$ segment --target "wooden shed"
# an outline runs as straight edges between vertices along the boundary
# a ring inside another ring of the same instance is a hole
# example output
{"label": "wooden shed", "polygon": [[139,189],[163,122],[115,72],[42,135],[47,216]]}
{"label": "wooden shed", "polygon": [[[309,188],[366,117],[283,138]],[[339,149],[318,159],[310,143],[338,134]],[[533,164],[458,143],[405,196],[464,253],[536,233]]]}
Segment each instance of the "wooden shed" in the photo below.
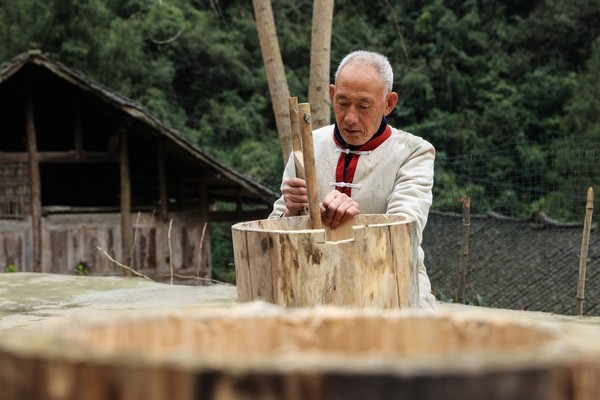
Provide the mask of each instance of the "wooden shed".
{"label": "wooden shed", "polygon": [[[266,218],[276,195],[270,188],[231,168],[213,157],[137,103],[96,82],[83,74],[38,52],[22,53],[0,67],[0,272],[11,264],[21,271],[63,273],[72,273],[80,265],[96,275],[123,274],[124,269],[116,265],[116,261],[159,280],[168,272],[209,278],[211,274],[209,222],[233,222]],[[216,204],[225,204],[228,211],[217,211]]]}

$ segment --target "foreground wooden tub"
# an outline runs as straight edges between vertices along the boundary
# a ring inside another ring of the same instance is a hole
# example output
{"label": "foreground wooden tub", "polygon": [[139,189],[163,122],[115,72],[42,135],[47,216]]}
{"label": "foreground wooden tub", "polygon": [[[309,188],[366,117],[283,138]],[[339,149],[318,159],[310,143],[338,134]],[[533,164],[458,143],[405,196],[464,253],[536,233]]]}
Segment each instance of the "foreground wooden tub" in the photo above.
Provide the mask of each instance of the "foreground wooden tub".
{"label": "foreground wooden tub", "polygon": [[292,400],[412,399],[417,400],[572,400],[597,399],[599,394],[600,362],[598,349],[591,337],[552,325],[532,324],[485,316],[435,315],[404,311],[324,308],[286,310],[266,303],[252,303],[242,306],[194,312],[151,313],[143,317],[133,314],[109,320],[77,320],[35,331],[7,332],[0,342],[0,400],[30,399],[73,400],[167,399],[172,400],[204,399],[229,400],[237,399]]}
{"label": "foreground wooden tub", "polygon": [[357,215],[353,228],[354,238],[348,241],[332,242],[327,240],[327,231],[323,229],[310,229],[308,216],[253,221],[236,224],[232,228],[238,301],[261,300],[284,306],[303,307],[318,305],[388,308],[409,308],[418,305],[419,292],[417,277],[417,255],[418,241],[414,222],[400,215]]}

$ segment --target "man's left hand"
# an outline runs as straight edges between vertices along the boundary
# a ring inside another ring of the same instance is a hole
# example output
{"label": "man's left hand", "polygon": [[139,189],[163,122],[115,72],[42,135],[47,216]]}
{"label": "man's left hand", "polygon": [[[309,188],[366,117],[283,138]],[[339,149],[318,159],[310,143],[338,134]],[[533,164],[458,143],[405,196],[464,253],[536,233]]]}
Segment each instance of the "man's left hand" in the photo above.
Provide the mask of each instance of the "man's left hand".
{"label": "man's left hand", "polygon": [[326,195],[321,204],[322,223],[331,228],[335,228],[354,217],[355,215],[359,214],[359,204],[350,197],[345,194],[338,191],[338,190],[334,190]]}

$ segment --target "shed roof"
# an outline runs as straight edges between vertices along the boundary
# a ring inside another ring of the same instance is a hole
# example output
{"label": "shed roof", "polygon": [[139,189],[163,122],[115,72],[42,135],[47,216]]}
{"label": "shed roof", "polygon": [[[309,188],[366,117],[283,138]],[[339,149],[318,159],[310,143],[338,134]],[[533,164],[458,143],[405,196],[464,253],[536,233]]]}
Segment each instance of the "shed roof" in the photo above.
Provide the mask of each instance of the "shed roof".
{"label": "shed roof", "polygon": [[221,200],[239,199],[243,202],[270,205],[276,197],[276,193],[266,185],[226,165],[189,140],[185,135],[168,125],[138,102],[126,97],[94,80],[77,70],[69,67],[58,61],[38,52],[34,51],[20,54],[9,61],[0,65],[0,87],[27,66],[32,65],[43,68],[61,80],[109,105],[127,115],[132,122],[141,127],[144,134],[162,139],[169,151],[201,167],[211,171],[211,179],[217,182],[218,190],[211,194],[214,199]]}

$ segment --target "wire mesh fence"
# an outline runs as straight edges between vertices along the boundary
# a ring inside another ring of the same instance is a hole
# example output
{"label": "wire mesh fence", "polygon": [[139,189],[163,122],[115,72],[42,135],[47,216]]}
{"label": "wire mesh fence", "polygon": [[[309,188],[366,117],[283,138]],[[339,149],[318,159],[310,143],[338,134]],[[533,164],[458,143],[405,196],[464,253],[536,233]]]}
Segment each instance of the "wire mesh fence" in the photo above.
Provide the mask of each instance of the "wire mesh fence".
{"label": "wire mesh fence", "polygon": [[[518,142],[497,147],[490,151],[451,158],[438,156],[433,206],[424,234],[423,243],[428,271],[434,293],[439,299],[494,307],[574,314],[576,306],[587,192],[600,180],[600,138],[580,136],[550,140],[545,143]],[[600,315],[600,239],[596,233],[596,225],[592,222],[585,264],[585,299],[582,310],[584,315]],[[469,217],[465,218],[465,198],[470,200]],[[461,264],[465,267],[464,287],[459,273]],[[465,221],[468,221],[468,235],[465,236]],[[465,242],[469,251],[465,256]]]}

